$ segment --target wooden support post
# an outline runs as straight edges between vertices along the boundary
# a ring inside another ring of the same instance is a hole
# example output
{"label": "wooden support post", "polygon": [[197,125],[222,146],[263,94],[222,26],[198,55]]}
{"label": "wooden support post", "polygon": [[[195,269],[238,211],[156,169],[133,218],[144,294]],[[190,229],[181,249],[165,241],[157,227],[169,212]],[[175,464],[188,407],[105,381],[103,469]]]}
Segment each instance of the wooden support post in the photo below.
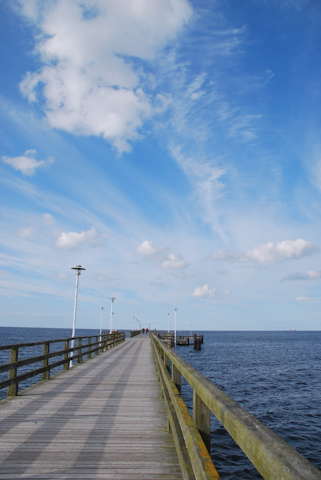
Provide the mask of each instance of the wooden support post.
{"label": "wooden support post", "polygon": [[207,449],[210,454],[210,448],[211,444],[210,437],[211,433],[210,416],[210,410],[195,391],[193,391],[193,421],[194,425],[199,431]]}
{"label": "wooden support post", "polygon": [[170,358],[168,356],[164,355],[164,362],[165,366],[170,373]]}
{"label": "wooden support post", "polygon": [[[10,353],[10,363],[14,363],[18,361],[18,346],[15,346],[11,348]],[[17,396],[18,392],[18,384],[13,384],[8,387],[7,396]],[[17,375],[17,370],[18,369],[14,368],[10,370],[9,371],[8,380],[14,379]]]}
{"label": "wooden support post", "polygon": [[82,363],[82,350],[81,348],[82,344],[82,340],[80,337],[78,340],[78,347],[81,347],[79,348],[78,349],[78,354],[79,356],[77,360],[77,363]]}
{"label": "wooden support post", "polygon": [[194,349],[199,351],[200,349],[201,351],[201,340],[200,338],[195,336],[194,339]]}
{"label": "wooden support post", "polygon": [[65,362],[63,366],[63,370],[68,370],[69,368],[69,355],[67,350],[69,349],[69,340],[66,340],[64,343],[64,347],[65,351],[64,356],[64,360]]}
{"label": "wooden support post", "polygon": [[87,359],[91,359],[91,337],[88,337],[88,341],[87,354]]}
{"label": "wooden support post", "polygon": [[[49,354],[49,349],[50,345],[49,342],[44,342],[43,353],[44,356],[48,356]],[[49,380],[50,376],[50,370],[49,370],[42,372],[42,381]],[[48,358],[44,358],[43,361],[43,366],[44,368],[49,366],[49,360]]]}
{"label": "wooden support post", "polygon": [[[99,354],[98,345],[97,345],[96,346],[95,349],[96,347],[95,356]],[[96,336],[95,339],[95,343],[97,344],[98,343],[98,336]]]}
{"label": "wooden support post", "polygon": [[181,392],[181,374],[179,370],[178,370],[174,364],[173,362],[172,365],[172,379],[176,386],[179,392],[180,394]]}

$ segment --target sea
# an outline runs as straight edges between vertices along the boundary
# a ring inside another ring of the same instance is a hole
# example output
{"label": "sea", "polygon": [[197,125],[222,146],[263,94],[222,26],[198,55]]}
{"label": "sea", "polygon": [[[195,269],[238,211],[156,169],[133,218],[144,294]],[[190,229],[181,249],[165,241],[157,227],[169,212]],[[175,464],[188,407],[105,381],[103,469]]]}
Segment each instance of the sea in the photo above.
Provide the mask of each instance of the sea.
{"label": "sea", "polygon": [[[177,335],[202,334],[204,340],[200,351],[194,350],[193,346],[175,346],[175,352],[262,422],[298,451],[321,470],[321,331],[310,332],[300,331],[251,332],[197,331],[199,332],[181,331]],[[211,457],[222,479],[231,479],[253,480],[262,478],[222,426],[213,416],[211,420]],[[0,327],[0,345],[31,342],[71,337],[71,329],[27,328]],[[192,413],[192,388],[182,379],[182,397]],[[99,330],[76,330],[76,335],[82,336],[99,335]],[[0,365],[9,361],[4,352],[0,351]],[[6,374],[0,374],[0,380],[6,379]],[[6,394],[0,390],[0,399]],[[127,338],[130,331],[125,331]]]}

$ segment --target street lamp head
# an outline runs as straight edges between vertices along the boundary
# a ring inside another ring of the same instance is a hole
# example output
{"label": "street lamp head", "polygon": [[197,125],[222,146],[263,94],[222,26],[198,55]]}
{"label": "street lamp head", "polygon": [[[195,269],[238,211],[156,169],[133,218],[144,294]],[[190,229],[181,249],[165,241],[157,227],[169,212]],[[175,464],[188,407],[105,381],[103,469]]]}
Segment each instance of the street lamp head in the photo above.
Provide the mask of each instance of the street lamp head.
{"label": "street lamp head", "polygon": [[112,297],[110,298],[113,304],[114,300],[116,300],[116,297]]}
{"label": "street lamp head", "polygon": [[71,267],[71,269],[75,270],[76,275],[80,275],[82,270],[87,270],[80,265],[76,265],[75,267]]}

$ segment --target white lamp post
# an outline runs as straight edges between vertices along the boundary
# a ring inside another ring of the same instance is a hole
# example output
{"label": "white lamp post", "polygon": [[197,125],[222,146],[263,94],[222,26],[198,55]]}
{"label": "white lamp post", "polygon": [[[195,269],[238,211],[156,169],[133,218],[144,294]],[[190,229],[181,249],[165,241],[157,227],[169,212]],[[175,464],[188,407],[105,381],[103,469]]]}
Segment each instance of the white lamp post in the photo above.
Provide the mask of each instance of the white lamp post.
{"label": "white lamp post", "polygon": [[175,316],[174,331],[174,346],[176,346],[176,336],[177,338],[176,331],[176,315],[177,309],[175,306],[174,310],[175,312]]}
{"label": "white lamp post", "polygon": [[168,312],[168,334],[170,332],[170,328],[169,317],[170,314]]}
{"label": "white lamp post", "polygon": [[[81,271],[86,269],[82,267],[80,266],[82,265],[77,265],[71,269],[75,270],[76,276],[76,285],[75,292],[74,307],[73,322],[72,331],[72,335],[71,348],[74,348],[74,340],[76,323],[77,303],[78,292],[79,280],[79,276],[81,275]],[[74,356],[74,352],[72,350],[71,355],[72,358]],[[72,361],[71,359],[70,366],[72,366]]]}
{"label": "white lamp post", "polygon": [[110,334],[112,333],[113,329],[113,304],[115,299],[116,299],[115,297],[111,297],[111,311],[110,326]]}

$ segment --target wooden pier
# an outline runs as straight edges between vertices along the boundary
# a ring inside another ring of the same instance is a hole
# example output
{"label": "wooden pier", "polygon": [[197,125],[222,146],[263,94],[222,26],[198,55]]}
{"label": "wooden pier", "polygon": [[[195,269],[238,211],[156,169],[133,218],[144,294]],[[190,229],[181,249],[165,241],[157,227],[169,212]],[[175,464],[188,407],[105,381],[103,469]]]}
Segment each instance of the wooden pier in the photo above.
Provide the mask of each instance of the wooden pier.
{"label": "wooden pier", "polygon": [[[215,416],[249,459],[265,480],[321,480],[321,471],[231,398],[175,353],[167,338],[162,339],[152,333],[148,336],[139,334],[125,341],[124,331],[97,337],[77,337],[77,345],[70,346],[70,338],[25,344],[1,346],[0,350],[10,350],[10,363],[0,365],[0,373],[8,372],[8,380],[0,380],[0,388],[8,388],[9,398],[0,401],[0,480],[26,479],[129,480],[219,480],[220,478],[211,458],[211,413]],[[182,376],[192,389],[193,401],[192,416],[181,395]],[[42,382],[19,392],[20,382],[41,376]],[[38,347],[43,346],[43,356],[35,349],[33,357],[26,358],[23,348]],[[57,368],[62,369],[60,373],[55,373]],[[65,348],[58,347],[62,342]]]}
{"label": "wooden pier", "polygon": [[66,371],[52,379],[25,390],[18,395],[0,402],[0,480],[29,478],[34,479],[84,479],[153,480],[166,479],[170,480],[183,479],[172,435],[167,430],[167,414],[151,353],[151,343],[148,336],[138,335],[122,344]]}

